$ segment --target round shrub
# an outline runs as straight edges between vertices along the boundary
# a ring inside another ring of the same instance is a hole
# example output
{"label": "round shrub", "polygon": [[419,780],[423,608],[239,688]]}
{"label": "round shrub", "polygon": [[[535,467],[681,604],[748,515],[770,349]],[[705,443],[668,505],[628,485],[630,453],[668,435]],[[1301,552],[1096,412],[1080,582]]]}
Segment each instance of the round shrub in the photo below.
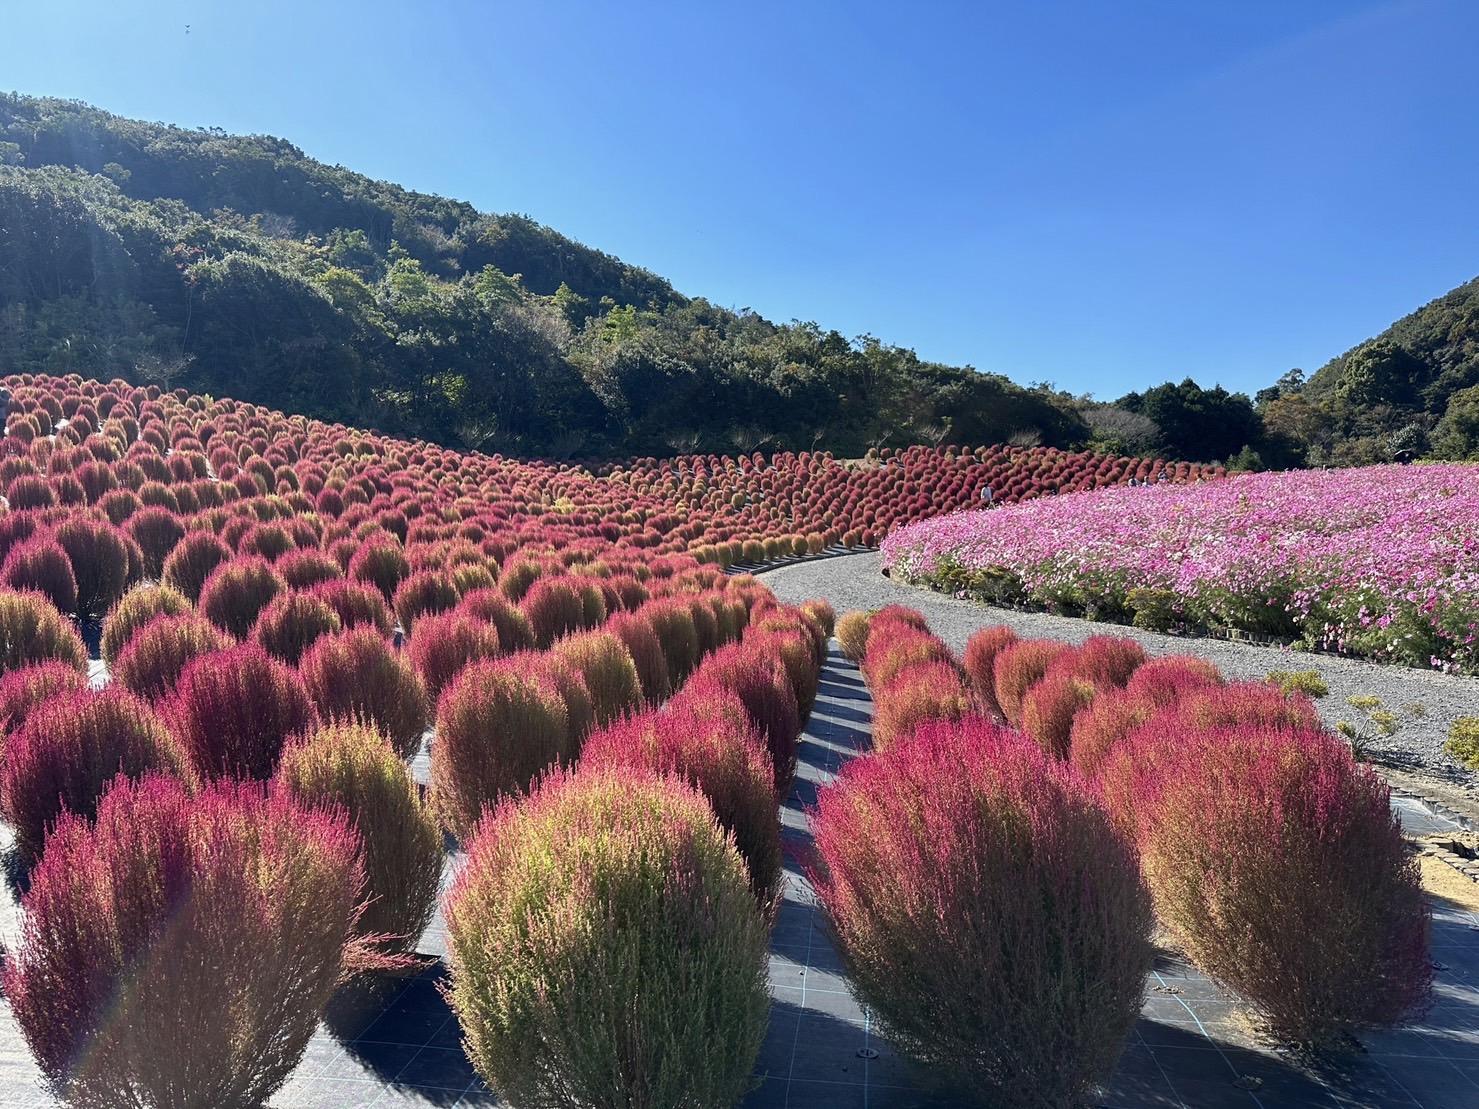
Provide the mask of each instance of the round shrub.
{"label": "round shrub", "polygon": [[458,606],[458,611],[493,625],[498,634],[500,644],[510,653],[533,648],[535,644],[534,634],[523,612],[496,588],[475,590],[463,596]]}
{"label": "round shrub", "polygon": [[644,604],[638,612],[655,633],[664,655],[671,684],[675,687],[681,686],[696,667],[701,656],[698,638],[691,609],[674,598],[663,598]]}
{"label": "round shrub", "polygon": [[621,639],[605,630],[594,630],[567,636],[554,646],[553,653],[578,671],[584,682],[590,697],[595,726],[601,726],[638,709],[643,701],[643,691],[633,659]]}
{"label": "round shrub", "polygon": [[790,679],[779,659],[753,645],[748,640],[722,648],[709,656],[690,682],[696,694],[712,685],[736,694],[765,741],[773,768],[776,791],[782,796],[788,790],[794,777],[801,726]]}
{"label": "round shrub", "polygon": [[870,687],[880,689],[886,687],[896,674],[909,667],[933,662],[954,666],[954,660],[947,646],[939,638],[928,632],[922,632],[908,625],[897,625],[893,628],[882,627],[875,622],[861,668]]}
{"label": "round shrub", "polygon": [[78,587],[67,552],[49,536],[37,535],[12,547],[0,567],[0,579],[6,587],[15,590],[31,590],[43,595],[62,612],[73,612],[77,609]]}
{"label": "round shrub", "polygon": [[1071,735],[1076,717],[1095,700],[1098,688],[1093,682],[1070,671],[1056,672],[1051,667],[1049,673],[1028,690],[1022,701],[1020,730],[1056,759],[1065,760],[1069,757]]}
{"label": "round shrub", "polygon": [[34,592],[0,591],[0,674],[25,666],[50,660],[60,661],[81,672],[86,673],[88,659],[86,648],[74,624],[63,616],[44,596]]}
{"label": "round shrub", "polygon": [[239,641],[249,635],[259,615],[274,598],[287,591],[286,583],[265,560],[253,557],[224,564],[214,570],[202,588],[198,606],[200,613],[219,628]]}
{"label": "round shrub", "polygon": [[390,601],[402,580],[409,576],[411,569],[405,554],[400,545],[387,541],[377,541],[362,546],[351,558],[347,569],[349,578],[367,583],[379,590],[385,600]]}
{"label": "round shrub", "polygon": [[1199,968],[1252,1003],[1276,1034],[1296,1043],[1320,1044],[1363,1027],[1392,1025],[1424,1009],[1430,995],[1429,913],[1414,858],[1408,854],[1386,785],[1374,772],[1355,763],[1346,745],[1325,730],[1229,726],[1178,734],[1171,756],[1158,761],[1156,775],[1141,774],[1136,805],[1142,862],[1160,917]]}
{"label": "round shrub", "polygon": [[[322,551],[315,549],[298,549],[288,553],[274,563],[274,567],[292,590],[306,591],[322,583],[342,580],[343,574],[338,562]],[[376,589],[375,594],[377,601],[383,602]]]}
{"label": "round shrub", "polygon": [[433,916],[439,891],[443,857],[442,835],[407,769],[382,733],[361,724],[333,724],[311,733],[285,750],[275,781],[305,808],[333,805],[342,806],[360,840],[368,903],[356,929],[364,937],[387,937],[386,947],[412,952]]}
{"label": "round shrub", "polygon": [[1107,758],[1137,729],[1159,711],[1159,707],[1150,699],[1127,689],[1111,689],[1095,696],[1090,703],[1073,717],[1069,737],[1069,758],[1076,769],[1089,780],[1094,779]]}
{"label": "round shrub", "polygon": [[296,665],[306,650],[323,636],[335,634],[342,629],[342,623],[335,610],[322,600],[302,593],[287,592],[277,596],[261,611],[252,629],[252,638],[271,654],[291,665]]}
{"label": "round shrub", "polygon": [[[48,661],[12,670],[0,677],[0,736],[20,728],[34,710],[54,698],[80,691],[87,687],[87,676],[67,663]],[[0,752],[4,742],[0,741]]]}
{"label": "round shrub", "polygon": [[194,797],[175,779],[154,775],[136,783],[122,780],[102,798],[94,826],[79,816],[65,815],[50,838],[24,901],[25,924],[21,943],[5,964],[3,991],[53,1093],[74,1105],[205,1106],[242,1107],[264,1104],[295,1069],[352,954],[349,944],[363,882],[354,835],[344,819],[234,784],[223,784]]}
{"label": "round shrub", "polygon": [[404,657],[372,628],[363,627],[319,638],[300,660],[300,674],[322,720],[366,724],[384,735],[400,758],[409,759],[418,752],[429,721],[429,702],[424,686]]}
{"label": "round shrub", "polygon": [[585,627],[585,612],[580,592],[569,579],[542,577],[533,583],[520,602],[520,607],[528,621],[538,648],[549,648],[556,639]]}
{"label": "round shrub", "polygon": [[820,794],[812,825],[817,840],[813,884],[835,930],[855,990],[892,1043],[985,1104],[1023,1107],[1082,1105],[1112,1070],[1139,1012],[1152,957],[1150,905],[1133,855],[1071,772],[1025,738],[980,718],[956,724],[930,724],[880,756],[852,761]]}
{"label": "round shrub", "polygon": [[990,714],[1004,721],[1005,717],[996,696],[994,670],[996,657],[1003,650],[1019,641],[1019,635],[1008,625],[994,625],[983,628],[972,634],[967,642],[962,660],[962,666],[978,699]]}
{"label": "round shrub", "polygon": [[649,711],[618,721],[591,734],[581,751],[581,767],[629,766],[684,779],[696,787],[709,800],[721,828],[732,834],[749,871],[751,886],[763,905],[771,906],[778,894],[782,868],[778,798],[774,790],[774,773],[764,744],[738,697],[727,691],[714,688],[694,692],[684,691],[663,711]]}
{"label": "round shrub", "polygon": [[197,657],[184,667],[164,712],[201,778],[233,777],[252,779],[270,779],[287,739],[306,731],[314,722],[314,708],[297,673],[270,656],[257,644],[244,644]]}
{"label": "round shrub", "polygon": [[836,619],[835,611],[832,605],[824,599],[817,598],[806,601],[799,607],[814,619],[825,637],[831,637],[834,630]]}
{"label": "round shrub", "polygon": [[39,856],[47,831],[64,809],[90,819],[105,788],[119,774],[135,779],[152,770],[187,775],[186,761],[166,727],[149,707],[123,688],[108,688],[101,691],[82,689],[60,695],[35,709],[5,741],[3,766],[0,770],[0,806],[15,830],[17,846],[23,857],[33,859]]}
{"label": "round shrub", "polygon": [[466,842],[486,806],[491,806],[503,796],[524,791],[546,769],[569,759],[574,753],[567,706],[550,674],[534,667],[513,667],[505,660],[478,660],[466,666],[443,692],[437,704],[437,734],[431,750],[431,776],[435,810],[441,823],[455,836]]}
{"label": "round shrub", "polygon": [[637,613],[623,612],[612,616],[600,629],[615,636],[623,643],[632,659],[637,672],[642,692],[647,703],[656,706],[666,701],[672,693],[672,686],[662,646],[650,623]]}
{"label": "round shrub", "polygon": [[1048,676],[1062,674],[1081,679],[1100,689],[1124,686],[1146,659],[1144,651],[1138,643],[1126,637],[1100,635],[1090,637],[1054,662],[1048,672]]}
{"label": "round shrub", "polygon": [[144,558],[144,576],[157,580],[163,573],[166,560],[174,549],[186,537],[186,530],[177,515],[165,507],[149,506],[140,509],[128,518],[125,529],[139,546]]}
{"label": "round shrub", "polygon": [[505,653],[496,630],[492,625],[456,611],[422,618],[410,640],[408,650],[411,662],[433,702],[461,669],[474,660],[495,658]]}
{"label": "round shrub", "polygon": [[768,931],[738,854],[719,829],[705,800],[692,788],[617,767],[550,779],[525,804],[504,803],[481,827],[447,905],[452,971],[451,997],[474,1065],[501,1097],[521,1105],[639,1104],[656,1107],[735,1105],[748,1087],[770,1009],[765,979]]}
{"label": "round shrub", "polygon": [[457,605],[460,595],[450,576],[439,571],[424,571],[410,574],[398,586],[394,595],[393,607],[401,626],[408,634],[412,632],[414,623],[421,617],[448,611]]}
{"label": "round shrub", "polygon": [[1007,721],[1015,726],[1020,723],[1023,698],[1031,687],[1042,679],[1051,665],[1072,649],[1065,643],[1053,640],[1020,640],[1005,647],[997,654],[993,668],[993,677],[996,699]]}
{"label": "round shrub", "polygon": [[565,703],[574,753],[578,753],[585,738],[595,724],[595,708],[593,700],[582,673],[569,661],[552,652],[528,652],[513,656],[507,661],[511,667],[532,669],[547,674]]}
{"label": "round shrub", "polygon": [[233,641],[211,623],[191,612],[175,616],[158,616],[132,634],[111,666],[111,677],[141,697],[154,702],[174,689],[180,674],[188,663],[199,656],[226,649]]}
{"label": "round shrub", "polygon": [[956,721],[978,712],[979,707],[955,667],[949,663],[934,661],[907,666],[877,692],[872,730],[873,748],[882,752],[908,736],[922,724],[929,721]]}
{"label": "round shrub", "polygon": [[137,631],[159,616],[178,616],[191,612],[191,604],[185,596],[170,586],[146,583],[129,590],[109,612],[103,623],[101,639],[101,652],[103,659],[113,666],[124,648]]}
{"label": "round shrub", "polygon": [[855,662],[861,662],[866,649],[871,613],[863,610],[853,610],[844,613],[836,622],[835,634],[846,657]]}
{"label": "round shrub", "polygon": [[393,632],[394,620],[384,598],[374,586],[347,580],[330,580],[311,586],[305,592],[326,603],[336,612],[345,630],[367,626],[374,628],[382,637],[389,638]]}
{"label": "round shrub", "polygon": [[1147,662],[1139,666],[1126,684],[1126,689],[1134,696],[1161,707],[1172,704],[1189,690],[1222,684],[1223,679],[1216,666],[1209,662],[1190,656],[1164,656]]}
{"label": "round shrub", "polygon": [[162,581],[180,592],[194,602],[198,601],[205,582],[218,567],[230,561],[233,556],[231,549],[215,536],[206,532],[190,532],[178,543],[164,561]]}
{"label": "round shrub", "polygon": [[131,581],[129,549],[119,531],[106,520],[76,515],[68,518],[56,528],[55,537],[58,544],[65,550],[70,561],[77,585],[76,613],[80,616],[101,617],[121,596]]}

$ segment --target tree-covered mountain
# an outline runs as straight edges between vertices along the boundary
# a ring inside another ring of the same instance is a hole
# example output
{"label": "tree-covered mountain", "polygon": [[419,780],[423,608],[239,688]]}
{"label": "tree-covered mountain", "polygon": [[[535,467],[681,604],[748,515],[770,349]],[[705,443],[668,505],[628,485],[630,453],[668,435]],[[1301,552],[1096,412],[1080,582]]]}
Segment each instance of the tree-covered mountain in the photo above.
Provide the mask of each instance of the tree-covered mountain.
{"label": "tree-covered mountain", "polygon": [[1086,404],[1044,388],[1022,388],[1004,377],[930,362],[870,337],[851,339],[808,323],[779,324],[682,295],[660,277],[567,238],[523,216],[485,214],[464,203],[410,191],[314,160],[285,140],[130,121],[77,102],[0,95],[0,369],[151,380],[469,447],[526,454],[581,455],[823,446],[850,455],[874,445],[1018,438],[1071,447],[1087,440]]}
{"label": "tree-covered mountain", "polygon": [[1479,459],[1479,280],[1475,278],[1400,319],[1377,336],[1336,357],[1305,380],[1301,371],[1291,371],[1276,385],[1259,393],[1258,408],[1269,431],[1299,444],[1310,463],[1355,464],[1386,460],[1404,451],[1444,459]]}

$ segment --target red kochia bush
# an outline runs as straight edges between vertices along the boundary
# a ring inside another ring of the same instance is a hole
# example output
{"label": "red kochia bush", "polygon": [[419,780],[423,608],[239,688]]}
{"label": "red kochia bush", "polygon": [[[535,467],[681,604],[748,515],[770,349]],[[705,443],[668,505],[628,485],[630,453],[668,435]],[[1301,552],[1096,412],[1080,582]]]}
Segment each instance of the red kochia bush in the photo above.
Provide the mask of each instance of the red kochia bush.
{"label": "red kochia bush", "polygon": [[287,585],[266,560],[250,558],[227,563],[215,569],[202,588],[198,606],[200,613],[218,627],[239,640],[247,638],[261,611],[278,595],[287,592]]}
{"label": "red kochia bush", "polygon": [[1071,733],[1076,717],[1095,701],[1099,688],[1093,682],[1070,671],[1057,671],[1054,666],[1042,680],[1030,687],[1023,699],[1020,717],[1020,730],[1057,759],[1068,759]]}
{"label": "red kochia bush", "polygon": [[408,647],[410,661],[426,687],[433,702],[460,670],[474,660],[495,658],[504,653],[497,631],[492,625],[466,615],[458,611],[423,617],[417,624]]}
{"label": "red kochia bush", "polygon": [[414,624],[421,617],[448,611],[457,605],[460,596],[449,574],[434,571],[421,571],[408,576],[397,587],[394,595],[393,606],[402,628],[409,634]]}
{"label": "red kochia bush", "polygon": [[400,582],[410,574],[410,565],[400,546],[390,541],[376,541],[362,546],[351,559],[348,566],[348,576],[352,579],[367,582],[379,590],[388,602],[393,596]]}
{"label": "red kochia bush", "polygon": [[1030,688],[1043,677],[1054,662],[1071,650],[1068,644],[1053,640],[1035,639],[1018,641],[1005,647],[997,654],[993,669],[995,694],[1006,720],[1015,727],[1020,722],[1023,699]]}
{"label": "red kochia bush", "polygon": [[1174,749],[1136,782],[1141,858],[1160,918],[1200,968],[1253,1003],[1276,1033],[1298,1043],[1321,1042],[1363,1027],[1393,1024],[1420,1011],[1429,1000],[1432,972],[1428,942],[1429,915],[1415,858],[1407,853],[1400,822],[1390,807],[1389,789],[1374,772],[1355,763],[1346,744],[1324,730],[1237,725],[1184,732],[1165,740]]}
{"label": "red kochia bush", "polygon": [[150,506],[141,509],[129,517],[125,529],[138,544],[144,557],[144,574],[150,578],[157,578],[162,574],[165,561],[176,546],[186,536],[186,529],[177,516],[166,508],[155,506]]}
{"label": "red kochia bush", "polygon": [[813,883],[836,932],[855,990],[901,1051],[949,1077],[985,1104],[1007,1106],[1077,1106],[1110,1074],[1141,1007],[1145,976],[1151,966],[1151,908],[1133,856],[1071,771],[1021,736],[979,718],[956,724],[929,724],[881,756],[854,760],[820,793],[812,821],[817,844]]}
{"label": "red kochia bush", "polygon": [[119,599],[133,577],[128,547],[119,531],[106,520],[74,514],[59,525],[55,533],[56,540],[68,555],[77,584],[76,612],[82,616],[101,616]]}
{"label": "red kochia bush", "polygon": [[1090,637],[1054,662],[1048,672],[1048,677],[1061,674],[1081,679],[1100,689],[1124,686],[1146,659],[1144,651],[1134,640],[1119,636],[1098,635]]}
{"label": "red kochia bush", "polygon": [[0,674],[23,666],[51,660],[60,661],[85,674],[88,658],[86,648],[74,624],[68,620],[41,594],[30,591],[18,592],[0,590]]}
{"label": "red kochia bush", "polygon": [[77,669],[62,662],[49,661],[26,666],[7,672],[0,679],[0,735],[18,729],[33,711],[53,698],[85,689],[87,685],[87,676]]}
{"label": "red kochia bush", "polygon": [[416,754],[429,722],[428,696],[414,669],[372,628],[364,627],[321,638],[302,657],[299,671],[322,720],[353,721],[374,727],[384,733],[398,755],[407,760]]}
{"label": "red kochia bush", "polygon": [[110,668],[113,679],[140,696],[155,701],[172,690],[185,666],[194,658],[229,647],[232,641],[214,625],[191,612],[175,616],[157,616],[131,635]]}
{"label": "red kochia bush", "polygon": [[687,779],[709,800],[720,826],[732,834],[749,870],[751,886],[763,904],[770,906],[778,893],[782,867],[778,800],[774,788],[774,775],[766,747],[738,697],[728,691],[713,688],[692,692],[685,690],[663,711],[649,710],[592,733],[582,749],[580,766],[624,765]]}
{"label": "red kochia bush", "polygon": [[3,767],[0,771],[0,805],[15,829],[18,848],[26,858],[38,857],[48,828],[64,809],[91,819],[104,788],[120,773],[133,779],[153,770],[188,775],[185,758],[165,726],[149,707],[124,689],[112,687],[101,691],[79,690],[59,696],[37,708],[5,742]]}
{"label": "red kochia bush", "polygon": [[193,601],[198,601],[205,582],[217,568],[232,559],[232,550],[215,536],[206,532],[193,532],[186,535],[166,558],[163,564],[163,582],[175,588]]}
{"label": "red kochia bush", "polygon": [[201,778],[235,777],[265,779],[272,775],[286,740],[305,731],[314,721],[314,708],[297,673],[271,657],[257,644],[245,644],[198,657],[184,667],[164,712]]}
{"label": "red kochia bush", "polygon": [[995,693],[994,665],[997,655],[1005,648],[1019,641],[1017,633],[1007,625],[993,625],[974,632],[967,642],[962,661],[962,665],[980,702],[991,715],[1005,719]]}
{"label": "red kochia bush", "polygon": [[394,623],[390,610],[383,597],[375,587],[364,583],[345,580],[329,580],[314,585],[305,590],[308,594],[324,602],[334,609],[345,629],[371,626],[387,639],[392,635]]}
{"label": "red kochia bush", "polygon": [[902,623],[880,626],[876,618],[870,627],[868,646],[860,667],[870,688],[881,689],[888,685],[896,674],[911,666],[934,662],[953,665],[953,658],[947,646],[933,634]]}
{"label": "red kochia bush", "polygon": [[271,654],[295,666],[305,651],[322,636],[335,634],[342,629],[342,623],[334,609],[320,599],[305,594],[289,592],[278,595],[261,611],[252,629],[252,637]]}
{"label": "red kochia bush", "polygon": [[513,652],[533,648],[535,644],[534,634],[524,613],[496,588],[475,589],[463,596],[458,606],[458,611],[491,624],[497,632],[501,644],[506,651]]}
{"label": "red kochia bush", "polygon": [[689,682],[695,693],[716,686],[736,694],[764,739],[772,763],[777,794],[784,794],[794,777],[801,724],[790,679],[778,657],[747,640],[720,649],[707,658]]}
{"label": "red kochia bush", "polygon": [[667,700],[672,691],[666,658],[659,640],[650,623],[638,614],[623,612],[612,616],[600,629],[617,637],[626,647],[633,660],[645,700],[650,705],[656,706]]}
{"label": "red kochia bush", "polygon": [[978,712],[979,706],[953,665],[945,662],[933,661],[911,665],[900,671],[876,693],[872,733],[874,750],[885,751],[927,721],[956,721]]}
{"label": "red kochia bush", "polygon": [[551,676],[535,668],[509,666],[509,660],[480,660],[465,667],[443,693],[437,704],[437,737],[430,754],[434,808],[442,825],[460,839],[467,840],[483,810],[507,794],[523,791],[548,767],[568,760],[574,753],[567,706]]}
{"label": "red kochia bush", "polygon": [[557,639],[587,626],[581,594],[571,579],[542,577],[533,583],[519,605],[529,623],[538,647],[547,649]]}
{"label": "red kochia bush", "polygon": [[159,616],[178,616],[191,612],[191,605],[187,598],[170,586],[146,583],[134,587],[115,604],[104,620],[100,644],[102,657],[111,665],[115,664],[123,649],[138,630]]}
{"label": "red kochia bush", "polygon": [[637,614],[649,624],[657,637],[665,658],[670,681],[676,687],[684,683],[698,664],[701,654],[691,608],[674,598],[661,598],[644,604]]}
{"label": "red kochia bush", "polygon": [[177,780],[153,775],[137,783],[120,779],[99,804],[96,825],[66,815],[53,833],[26,895],[22,939],[4,969],[4,993],[53,1093],[77,1106],[247,1106],[264,1104],[296,1067],[317,1025],[319,1014],[355,953],[350,943],[363,883],[354,834],[343,817],[300,808],[285,797],[268,798],[250,787],[222,783],[193,798]]}
{"label": "red kochia bush", "polygon": [[1151,699],[1126,689],[1112,689],[1095,696],[1089,705],[1073,715],[1069,736],[1069,757],[1076,769],[1088,779],[1094,779],[1107,758],[1137,729],[1160,710]]}
{"label": "red kochia bush", "polygon": [[1172,704],[1189,690],[1222,684],[1223,679],[1216,666],[1209,662],[1191,656],[1177,655],[1154,659],[1140,665],[1126,684],[1127,691],[1135,697],[1161,707]]}
{"label": "red kochia bush", "polygon": [[569,635],[554,646],[552,653],[574,668],[584,681],[591,700],[594,725],[601,726],[638,709],[642,703],[643,693],[635,665],[622,640],[602,629]]}
{"label": "red kochia bush", "polygon": [[66,552],[51,537],[39,535],[12,547],[0,567],[0,577],[8,588],[19,590],[34,590],[47,597],[60,611],[71,612],[77,609],[78,588],[71,564]]}

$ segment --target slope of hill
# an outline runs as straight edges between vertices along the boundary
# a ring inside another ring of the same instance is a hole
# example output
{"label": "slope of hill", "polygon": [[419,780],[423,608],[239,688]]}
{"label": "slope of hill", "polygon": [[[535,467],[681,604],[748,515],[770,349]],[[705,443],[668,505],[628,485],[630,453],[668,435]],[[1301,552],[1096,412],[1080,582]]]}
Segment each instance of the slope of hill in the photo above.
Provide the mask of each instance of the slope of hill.
{"label": "slope of hill", "polygon": [[1377,336],[1336,357],[1313,374],[1305,384],[1295,376],[1260,394],[1260,409],[1271,430],[1280,431],[1306,444],[1311,461],[1345,464],[1384,461],[1400,451],[1452,460],[1479,458],[1479,280],[1475,278],[1400,319]]}
{"label": "slope of hill", "polygon": [[313,160],[285,140],[129,121],[77,102],[0,95],[0,370],[124,377],[220,394],[466,447],[545,455],[809,448],[819,443],[846,455],[889,443],[1001,441],[1015,435],[1052,445],[1077,446],[1088,432],[1070,399],[970,369],[923,362],[911,352],[867,337],[854,341],[804,322],[782,325],[680,295],[662,278],[566,238],[523,216],[482,214],[466,203],[409,191]]}

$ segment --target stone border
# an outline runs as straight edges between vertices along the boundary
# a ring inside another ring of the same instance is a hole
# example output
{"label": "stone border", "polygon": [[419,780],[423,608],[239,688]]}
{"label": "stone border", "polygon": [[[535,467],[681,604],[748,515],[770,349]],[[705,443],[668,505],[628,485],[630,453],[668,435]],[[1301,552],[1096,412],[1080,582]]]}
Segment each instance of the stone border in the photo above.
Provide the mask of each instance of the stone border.
{"label": "stone border", "polygon": [[874,553],[879,549],[875,547],[846,547],[839,545],[834,545],[817,554],[801,556],[790,556],[761,563],[733,563],[722,571],[728,575],[750,574],[758,576],[773,570],[798,564],[858,554]]}

